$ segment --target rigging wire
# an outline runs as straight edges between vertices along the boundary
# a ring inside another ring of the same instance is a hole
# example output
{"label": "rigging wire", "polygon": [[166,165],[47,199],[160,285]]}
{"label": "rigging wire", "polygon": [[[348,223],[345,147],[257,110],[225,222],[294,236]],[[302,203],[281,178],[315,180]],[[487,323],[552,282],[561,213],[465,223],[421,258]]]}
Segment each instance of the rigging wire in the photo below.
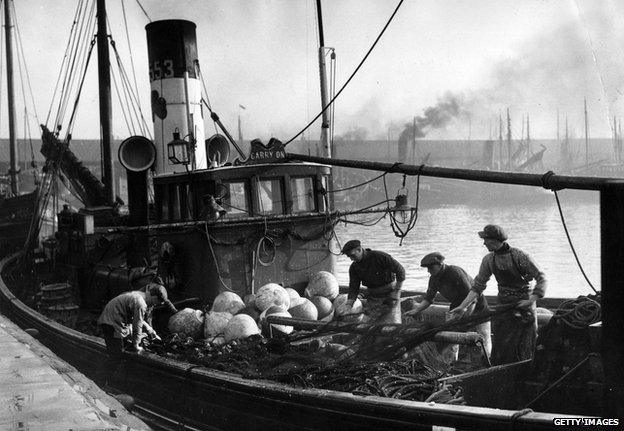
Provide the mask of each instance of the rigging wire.
{"label": "rigging wire", "polygon": [[59,106],[55,123],[55,129],[61,126],[63,117],[64,117],[71,92],[73,76],[71,70],[78,70],[80,75],[82,71],[81,66],[82,62],[80,60],[78,68],[75,65],[76,59],[80,58],[78,53],[82,52],[82,45],[85,35],[85,28],[88,28],[88,2],[87,2],[80,18],[79,17],[77,32],[73,35],[73,39],[71,40],[70,55],[65,65],[63,80],[63,84],[61,88],[61,97],[59,101]]}
{"label": "rigging wire", "polygon": [[[202,96],[202,100],[210,112],[212,113],[212,108],[208,93],[203,75],[201,70],[200,65],[198,60],[196,60],[195,63],[196,70],[201,82],[203,90],[203,94],[205,95],[205,100]],[[213,126],[215,130],[215,133],[218,133],[217,123],[213,120]]]}
{"label": "rigging wire", "polygon": [[127,21],[125,6],[125,0],[121,1],[122,10],[124,25],[126,36],[126,43],[127,43],[130,56],[130,60],[132,73],[134,84],[134,90],[136,94],[139,94],[138,86],[136,76],[136,72],[134,62],[133,60],[132,45],[130,42],[129,31]]}
{"label": "rigging wire", "polygon": [[371,46],[358,65],[340,89],[336,94],[318,114],[302,129],[299,132],[284,143],[284,147],[294,140],[312,125],[334,102],[354,77],[363,65],[383,35],[397,13],[404,1],[405,0],[400,0],[392,14]]}
{"label": "rigging wire", "polygon": [[[132,123],[134,125],[133,116],[136,121],[140,130],[141,134],[145,135],[152,139],[152,136],[144,116],[140,101],[138,97],[138,91],[135,91],[132,87],[131,81],[123,63],[121,56],[118,51],[114,40],[111,35],[110,44],[114,52],[118,70],[123,92],[125,96],[125,100],[128,105],[128,114]],[[133,130],[132,133],[136,130],[133,125]]]}
{"label": "rigging wire", "polygon": [[380,178],[385,177],[388,173],[389,172],[384,172],[384,173],[371,179],[361,183],[351,186],[340,189],[330,190],[327,191],[327,193],[336,193],[345,191],[360,187],[375,181]]}
{"label": "rigging wire", "polygon": [[[85,10],[81,19],[79,30],[74,36],[73,51],[69,60],[66,64],[65,74],[63,86],[61,92],[62,98],[60,102],[54,129],[58,133],[62,123],[71,97],[72,89],[75,85],[77,77],[86,73],[88,62],[88,56],[87,51],[91,51],[94,42],[91,40],[91,48],[89,47],[90,39],[89,34],[96,34],[95,7],[95,2],[92,2],[90,12]],[[67,130],[67,137],[69,137],[71,131]]]}
{"label": "rigging wire", "polygon": [[[119,78],[120,83],[118,84],[116,75],[114,70],[111,66],[111,76],[115,90],[116,95],[119,103],[123,118],[127,128],[130,135],[134,135],[135,127],[134,120],[130,113],[130,106],[132,102],[128,103],[128,98],[125,86],[123,84],[122,79],[121,72],[118,68],[117,72],[120,75]],[[114,41],[111,39],[110,43],[114,51]],[[120,85],[121,87],[121,91],[124,95],[120,94]]]}
{"label": "rigging wire", "polygon": [[[73,40],[73,47],[71,56],[65,64],[64,76],[62,80],[63,84],[61,88],[54,126],[52,129],[56,136],[58,136],[63,122],[72,93],[76,92],[80,93],[82,82],[78,84],[78,90],[74,89],[77,78],[80,82],[80,76],[86,74],[88,63],[88,58],[94,42],[92,42],[90,46],[88,36],[90,27],[92,29],[91,34],[95,33],[95,16],[93,4],[89,15],[87,11],[82,15],[79,31],[74,34],[74,39],[81,39],[77,42]],[[71,128],[67,128],[66,138],[70,139]],[[77,106],[77,99],[73,105]],[[76,67],[76,61],[79,61]],[[84,81],[84,75],[81,80]]]}
{"label": "rigging wire", "polygon": [[51,116],[59,85],[61,81],[62,73],[63,75],[64,66],[68,58],[68,54],[70,51],[70,47],[72,39],[72,35],[74,34],[80,13],[83,3],[82,1],[79,1],[70,30],[70,34],[62,61],[61,65],[57,79],[54,89],[51,103],[46,118],[45,124],[47,125]]}
{"label": "rigging wire", "polygon": [[212,244],[212,238],[208,231],[208,226],[207,222],[204,226],[204,231],[207,241],[213,260],[218,278],[222,286],[228,291],[235,291],[225,283],[221,275],[220,269],[218,263]]}
{"label": "rigging wire", "polygon": [[[83,85],[86,77],[87,67],[85,67],[83,71],[83,75],[78,88],[77,93],[75,100],[74,105],[67,129],[66,140],[69,139],[73,126],[76,116],[79,101]],[[91,57],[92,51],[96,41],[96,36],[94,36],[91,42],[91,47],[89,50],[86,61],[87,65]]]}
{"label": "rigging wire", "polygon": [[141,4],[139,0],[136,0],[136,1],[140,8],[143,12],[149,21],[150,22],[152,22],[152,20],[149,16],[144,8]]}
{"label": "rigging wire", "polygon": [[134,124],[131,117],[129,120],[129,114],[126,113],[126,107],[123,99],[119,91],[119,86],[117,83],[117,79],[115,73],[111,73],[113,84],[121,110],[122,116],[127,128],[130,135],[134,135]]}
{"label": "rigging wire", "polygon": [[562,224],[572,252],[574,256],[578,266],[583,276],[590,287],[595,293],[599,293],[598,292],[589,279],[585,272],[571,239],[563,213],[557,190],[553,190],[555,197]]}
{"label": "rigging wire", "polygon": [[[32,110],[34,114],[37,124],[39,124],[39,120],[34,99],[33,91],[32,89],[29,71],[28,72],[27,63],[25,57],[23,44],[20,30],[14,3],[12,8],[14,19],[14,24],[16,31],[16,39],[18,51],[18,63],[20,58],[22,62],[26,77],[26,81],[28,88],[32,105]],[[26,97],[24,96],[24,104],[26,107]],[[22,79],[22,85],[24,85],[23,78]]]}

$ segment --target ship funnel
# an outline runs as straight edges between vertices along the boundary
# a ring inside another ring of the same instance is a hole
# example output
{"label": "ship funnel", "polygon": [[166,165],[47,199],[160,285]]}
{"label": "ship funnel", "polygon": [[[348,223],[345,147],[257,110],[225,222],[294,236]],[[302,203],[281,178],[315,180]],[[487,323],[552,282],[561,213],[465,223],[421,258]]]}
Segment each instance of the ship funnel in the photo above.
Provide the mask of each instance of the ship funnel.
{"label": "ship funnel", "polygon": [[173,134],[177,129],[182,140],[188,143],[191,169],[203,169],[207,168],[206,147],[204,141],[204,127],[202,107],[201,86],[197,64],[198,62],[195,24],[185,20],[163,20],[149,23],[146,27],[148,50],[149,71],[151,87],[151,106],[157,155],[155,163],[155,173],[186,172],[187,165],[176,163],[174,159],[168,157],[168,145],[173,139]]}

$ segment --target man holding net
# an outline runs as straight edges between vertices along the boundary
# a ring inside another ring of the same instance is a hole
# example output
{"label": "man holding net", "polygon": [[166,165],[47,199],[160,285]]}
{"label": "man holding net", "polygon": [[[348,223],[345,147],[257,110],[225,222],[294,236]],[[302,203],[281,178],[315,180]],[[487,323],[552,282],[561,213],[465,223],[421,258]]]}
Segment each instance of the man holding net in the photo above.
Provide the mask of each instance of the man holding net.
{"label": "man holding net", "polygon": [[[434,301],[438,292],[450,303],[449,310],[456,309],[469,294],[472,284],[472,279],[462,267],[445,264],[445,258],[439,251],[425,255],[421,261],[421,267],[426,267],[430,275],[427,292],[421,302],[413,309],[405,313],[406,316],[416,316],[428,308]],[[488,321],[477,325],[469,330],[479,333],[483,338],[483,345],[488,356],[491,352],[490,329],[490,322]],[[480,313],[488,307],[484,296],[480,293],[471,304],[467,306],[466,314]],[[457,360],[459,353],[459,345],[452,345],[450,359]],[[451,314],[447,313],[447,321]]]}
{"label": "man holding net", "polygon": [[363,248],[359,240],[351,240],[346,243],[342,249],[342,253],[348,256],[352,261],[349,271],[349,289],[347,306],[352,307],[359,294],[361,284],[367,287],[366,302],[364,309],[369,321],[373,323],[401,323],[400,293],[405,277],[405,270],[401,264],[385,252]]}
{"label": "man holding net", "polygon": [[[468,305],[486,288],[487,282],[493,274],[498,284],[498,301],[500,305],[514,307],[514,311],[502,313],[492,318],[492,352],[491,361],[494,366],[532,358],[537,338],[537,324],[536,301],[544,296],[547,285],[546,277],[527,253],[506,243],[508,236],[499,225],[486,225],[484,229],[478,233],[489,252],[483,259],[479,271],[472,284],[471,291],[460,305],[451,311],[454,316],[461,317],[466,313]],[[531,291],[529,282],[535,279],[535,284]]]}

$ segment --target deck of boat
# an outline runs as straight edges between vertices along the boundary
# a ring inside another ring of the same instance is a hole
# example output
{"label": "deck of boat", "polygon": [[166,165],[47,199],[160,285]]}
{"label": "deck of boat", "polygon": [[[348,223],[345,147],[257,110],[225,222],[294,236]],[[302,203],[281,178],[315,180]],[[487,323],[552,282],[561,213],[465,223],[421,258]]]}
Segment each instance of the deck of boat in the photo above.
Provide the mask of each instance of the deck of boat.
{"label": "deck of boat", "polygon": [[0,313],[0,406],[0,429],[23,430],[52,430],[56,429],[105,430],[146,430],[150,429],[145,423],[132,415],[114,398],[103,391],[73,367],[60,359],[48,349]]}

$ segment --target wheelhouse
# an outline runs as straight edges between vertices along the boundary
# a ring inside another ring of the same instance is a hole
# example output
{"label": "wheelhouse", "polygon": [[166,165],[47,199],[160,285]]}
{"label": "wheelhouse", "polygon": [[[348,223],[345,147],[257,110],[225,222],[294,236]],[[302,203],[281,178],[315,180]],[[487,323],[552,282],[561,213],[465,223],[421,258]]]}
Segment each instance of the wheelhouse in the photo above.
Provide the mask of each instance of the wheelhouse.
{"label": "wheelhouse", "polygon": [[326,191],[330,180],[330,169],[327,165],[311,164],[281,164],[228,166],[187,173],[166,174],[153,178],[155,217],[157,223],[172,223],[203,220],[210,211],[212,198],[227,212],[223,221],[251,218],[275,218],[324,213],[330,209]]}

